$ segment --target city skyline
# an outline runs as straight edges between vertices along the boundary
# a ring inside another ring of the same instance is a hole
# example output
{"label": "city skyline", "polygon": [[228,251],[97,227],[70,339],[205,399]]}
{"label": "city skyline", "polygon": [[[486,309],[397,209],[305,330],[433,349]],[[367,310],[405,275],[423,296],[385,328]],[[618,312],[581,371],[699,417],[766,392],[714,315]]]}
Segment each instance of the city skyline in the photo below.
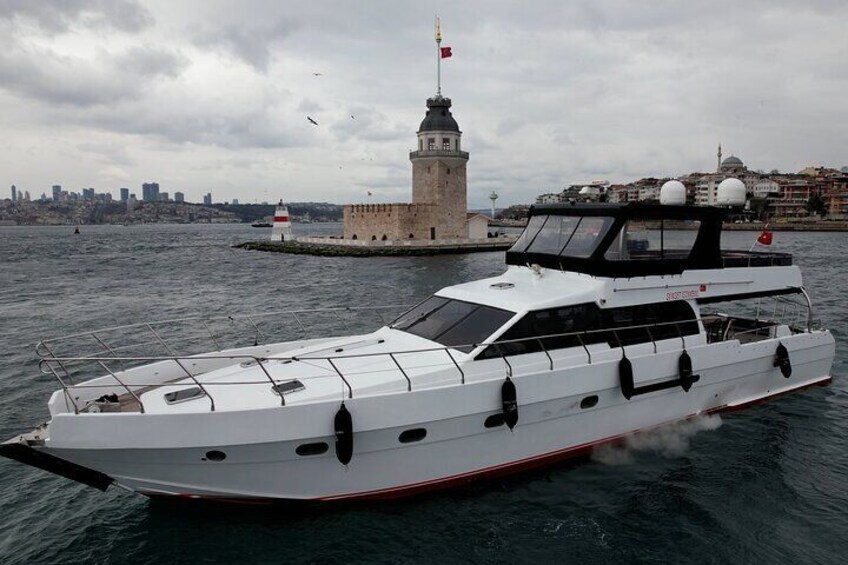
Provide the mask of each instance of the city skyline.
{"label": "city skyline", "polygon": [[369,191],[374,202],[404,201],[410,189],[409,149],[413,149],[423,101],[436,92],[433,12],[440,12],[444,42],[454,53],[442,66],[442,85],[464,127],[464,146],[475,155],[468,166],[469,208],[487,208],[493,189],[503,205],[532,201],[538,190],[599,179],[623,180],[712,170],[716,143],[721,142],[726,154],[743,155],[753,169],[795,171],[814,165],[845,167],[848,130],[841,100],[848,81],[848,47],[842,28],[848,6],[825,2],[791,6],[757,3],[707,2],[669,8],[617,2],[481,6],[463,2],[401,5],[389,2],[285,6],[266,2],[181,4],[124,0],[114,5],[82,1],[69,4],[18,3],[0,6],[0,110],[3,139],[2,181],[38,196],[56,184],[114,193],[124,186],[138,194],[142,183],[155,177],[165,190],[197,203],[210,191],[218,201],[365,201]]}

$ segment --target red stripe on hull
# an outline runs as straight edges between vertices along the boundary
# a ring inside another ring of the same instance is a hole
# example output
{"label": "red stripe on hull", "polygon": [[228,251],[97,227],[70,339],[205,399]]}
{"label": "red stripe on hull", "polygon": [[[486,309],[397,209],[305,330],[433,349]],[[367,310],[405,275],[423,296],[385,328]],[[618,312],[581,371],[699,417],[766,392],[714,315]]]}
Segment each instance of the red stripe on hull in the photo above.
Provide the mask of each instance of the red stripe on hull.
{"label": "red stripe on hull", "polygon": [[287,499],[239,497],[222,497],[202,495],[178,494],[173,495],[140,491],[144,496],[173,499],[177,498],[184,499],[246,504],[272,504],[278,502],[317,503],[391,500],[413,496],[434,491],[469,485],[475,482],[491,480],[542,468],[560,462],[590,454],[593,449],[603,445],[614,444],[633,434],[643,433],[679,421],[691,419],[703,415],[736,411],[793,393],[816,387],[830,385],[832,376],[822,380],[790,389],[733,406],[724,405],[704,412],[644,429],[638,430],[546,454],[466,473],[403,486],[351,494],[347,494],[309,499]]}

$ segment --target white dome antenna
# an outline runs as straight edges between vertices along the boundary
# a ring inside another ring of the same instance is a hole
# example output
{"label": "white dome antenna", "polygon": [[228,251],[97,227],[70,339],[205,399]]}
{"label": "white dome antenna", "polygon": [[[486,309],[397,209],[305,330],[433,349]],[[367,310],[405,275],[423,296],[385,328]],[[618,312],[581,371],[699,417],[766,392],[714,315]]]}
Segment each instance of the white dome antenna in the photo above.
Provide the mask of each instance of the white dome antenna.
{"label": "white dome antenna", "polygon": [[684,184],[677,180],[669,180],[663,184],[660,190],[660,203],[663,205],[686,205],[686,188]]}
{"label": "white dome antenna", "polygon": [[727,178],[720,183],[717,189],[716,204],[722,206],[744,206],[747,200],[746,187],[742,181],[736,178]]}

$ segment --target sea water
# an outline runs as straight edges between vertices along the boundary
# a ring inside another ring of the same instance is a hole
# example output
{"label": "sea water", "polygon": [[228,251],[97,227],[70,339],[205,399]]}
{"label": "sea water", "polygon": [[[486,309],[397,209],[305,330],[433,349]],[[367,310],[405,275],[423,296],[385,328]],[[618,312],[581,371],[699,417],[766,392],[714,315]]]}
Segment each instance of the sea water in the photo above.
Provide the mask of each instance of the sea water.
{"label": "sea water", "polygon": [[[595,454],[589,461],[495,483],[404,502],[299,514],[253,507],[165,505],[113,488],[104,493],[8,460],[0,459],[0,564],[117,563],[739,563],[845,563],[848,547],[848,358],[844,337],[848,329],[846,233],[775,233],[773,250],[793,252],[823,325],[838,339],[832,386],[797,394],[741,412],[682,424]],[[241,225],[84,226],[77,236],[71,227],[0,227],[0,440],[28,430],[47,419],[46,400],[57,383],[39,373],[33,346],[39,339],[120,324],[207,314],[254,313],[335,305],[412,304],[441,287],[503,272],[503,253],[401,258],[326,258],[233,250],[232,244],[268,236],[268,231]],[[736,248],[748,248],[756,233],[737,232],[724,235]],[[339,225],[294,226],[301,233],[328,234],[339,231]]]}

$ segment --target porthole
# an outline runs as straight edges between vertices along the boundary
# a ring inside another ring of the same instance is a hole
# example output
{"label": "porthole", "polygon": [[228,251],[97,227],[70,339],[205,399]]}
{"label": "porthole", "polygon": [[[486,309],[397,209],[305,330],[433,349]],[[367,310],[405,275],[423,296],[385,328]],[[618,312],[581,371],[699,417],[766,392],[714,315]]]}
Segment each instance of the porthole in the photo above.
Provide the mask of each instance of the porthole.
{"label": "porthole", "polygon": [[318,442],[314,443],[301,444],[296,449],[297,455],[304,456],[310,456],[319,455],[323,454],[327,452],[329,448],[328,444],[324,442]]}
{"label": "porthole", "polygon": [[216,462],[222,461],[227,458],[224,452],[217,450],[212,450],[205,453],[205,460]]}
{"label": "porthole", "polygon": [[401,443],[408,443],[420,441],[424,439],[427,434],[427,430],[423,428],[416,428],[403,431],[398,438]]}
{"label": "porthole", "polygon": [[591,395],[581,400],[580,407],[582,409],[586,409],[594,407],[598,404],[599,399],[597,395]]}
{"label": "porthole", "polygon": [[503,413],[496,413],[498,414],[493,414],[486,418],[484,425],[487,428],[493,428],[501,426],[505,423]]}

